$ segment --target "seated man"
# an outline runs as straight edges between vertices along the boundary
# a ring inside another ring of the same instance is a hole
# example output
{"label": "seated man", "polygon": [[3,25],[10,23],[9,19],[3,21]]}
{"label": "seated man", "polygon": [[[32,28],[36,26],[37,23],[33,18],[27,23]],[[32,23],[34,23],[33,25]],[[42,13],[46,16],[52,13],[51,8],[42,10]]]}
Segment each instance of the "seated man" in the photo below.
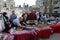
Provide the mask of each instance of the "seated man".
{"label": "seated man", "polygon": [[52,16],[48,18],[47,22],[48,24],[52,24],[56,23],[56,19]]}
{"label": "seated man", "polygon": [[28,15],[27,16],[27,20],[37,20],[37,16],[35,11],[34,10]]}
{"label": "seated man", "polygon": [[23,23],[23,17],[19,17],[21,18],[18,18],[14,20],[13,21],[13,22],[16,28],[17,27],[25,27],[22,25],[26,23]]}
{"label": "seated man", "polygon": [[27,20],[28,20],[30,24],[34,25],[36,20],[37,20],[37,16],[35,10],[34,10],[28,15],[27,16]]}

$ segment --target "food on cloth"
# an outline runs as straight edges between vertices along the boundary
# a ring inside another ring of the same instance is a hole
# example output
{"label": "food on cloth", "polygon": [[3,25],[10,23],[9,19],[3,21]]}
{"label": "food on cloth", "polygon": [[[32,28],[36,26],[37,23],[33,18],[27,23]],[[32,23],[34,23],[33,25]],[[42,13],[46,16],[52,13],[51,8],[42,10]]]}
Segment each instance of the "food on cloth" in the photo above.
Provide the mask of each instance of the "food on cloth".
{"label": "food on cloth", "polygon": [[21,27],[18,27],[17,30],[23,30],[25,28]]}
{"label": "food on cloth", "polygon": [[38,24],[35,26],[39,28],[43,27],[47,27],[49,25],[45,24]]}

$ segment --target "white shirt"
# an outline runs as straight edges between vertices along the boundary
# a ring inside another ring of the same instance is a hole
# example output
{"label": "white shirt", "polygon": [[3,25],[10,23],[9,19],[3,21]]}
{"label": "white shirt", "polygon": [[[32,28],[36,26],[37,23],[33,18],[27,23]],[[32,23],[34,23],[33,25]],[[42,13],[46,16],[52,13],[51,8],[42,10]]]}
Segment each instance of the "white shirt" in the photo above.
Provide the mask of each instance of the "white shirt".
{"label": "white shirt", "polygon": [[46,15],[42,17],[46,20],[48,20],[47,16],[46,18]]}
{"label": "white shirt", "polygon": [[3,20],[0,19],[0,30],[1,32],[4,28],[5,29],[4,23]]}
{"label": "white shirt", "polygon": [[13,20],[13,23],[18,26],[21,26],[20,22],[18,18],[17,18]]}

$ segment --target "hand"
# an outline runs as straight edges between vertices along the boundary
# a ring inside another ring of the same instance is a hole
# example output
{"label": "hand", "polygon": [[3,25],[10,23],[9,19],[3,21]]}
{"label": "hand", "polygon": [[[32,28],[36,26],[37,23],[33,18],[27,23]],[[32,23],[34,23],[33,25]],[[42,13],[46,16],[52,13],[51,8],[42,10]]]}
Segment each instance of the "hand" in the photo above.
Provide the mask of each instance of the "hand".
{"label": "hand", "polygon": [[21,26],[19,27],[25,28],[25,26]]}
{"label": "hand", "polygon": [[10,27],[13,25],[9,24],[9,28]]}
{"label": "hand", "polygon": [[24,25],[27,26],[27,24]]}

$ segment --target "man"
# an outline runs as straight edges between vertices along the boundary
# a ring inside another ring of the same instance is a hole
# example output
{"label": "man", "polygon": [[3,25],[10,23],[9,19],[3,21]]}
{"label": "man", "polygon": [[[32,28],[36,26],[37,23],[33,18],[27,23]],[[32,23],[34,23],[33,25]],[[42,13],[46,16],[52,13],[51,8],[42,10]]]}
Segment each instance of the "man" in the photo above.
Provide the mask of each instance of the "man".
{"label": "man", "polygon": [[18,26],[19,27],[24,26],[22,25],[23,19],[23,17],[19,17],[21,18],[17,18],[13,20],[14,25]]}
{"label": "man", "polygon": [[12,13],[10,17],[11,22],[12,21],[17,18],[16,13],[15,15],[15,11],[12,11]]}
{"label": "man", "polygon": [[27,16],[28,24],[35,25],[37,22],[37,16],[35,10],[31,10],[33,11]]}
{"label": "man", "polygon": [[8,32],[9,28],[9,21],[10,23],[8,16],[7,17],[7,12],[3,12],[3,17],[5,28],[3,31],[4,32],[10,33]]}
{"label": "man", "polygon": [[31,10],[33,11],[27,16],[28,18],[28,20],[37,20],[37,16],[35,10]]}

